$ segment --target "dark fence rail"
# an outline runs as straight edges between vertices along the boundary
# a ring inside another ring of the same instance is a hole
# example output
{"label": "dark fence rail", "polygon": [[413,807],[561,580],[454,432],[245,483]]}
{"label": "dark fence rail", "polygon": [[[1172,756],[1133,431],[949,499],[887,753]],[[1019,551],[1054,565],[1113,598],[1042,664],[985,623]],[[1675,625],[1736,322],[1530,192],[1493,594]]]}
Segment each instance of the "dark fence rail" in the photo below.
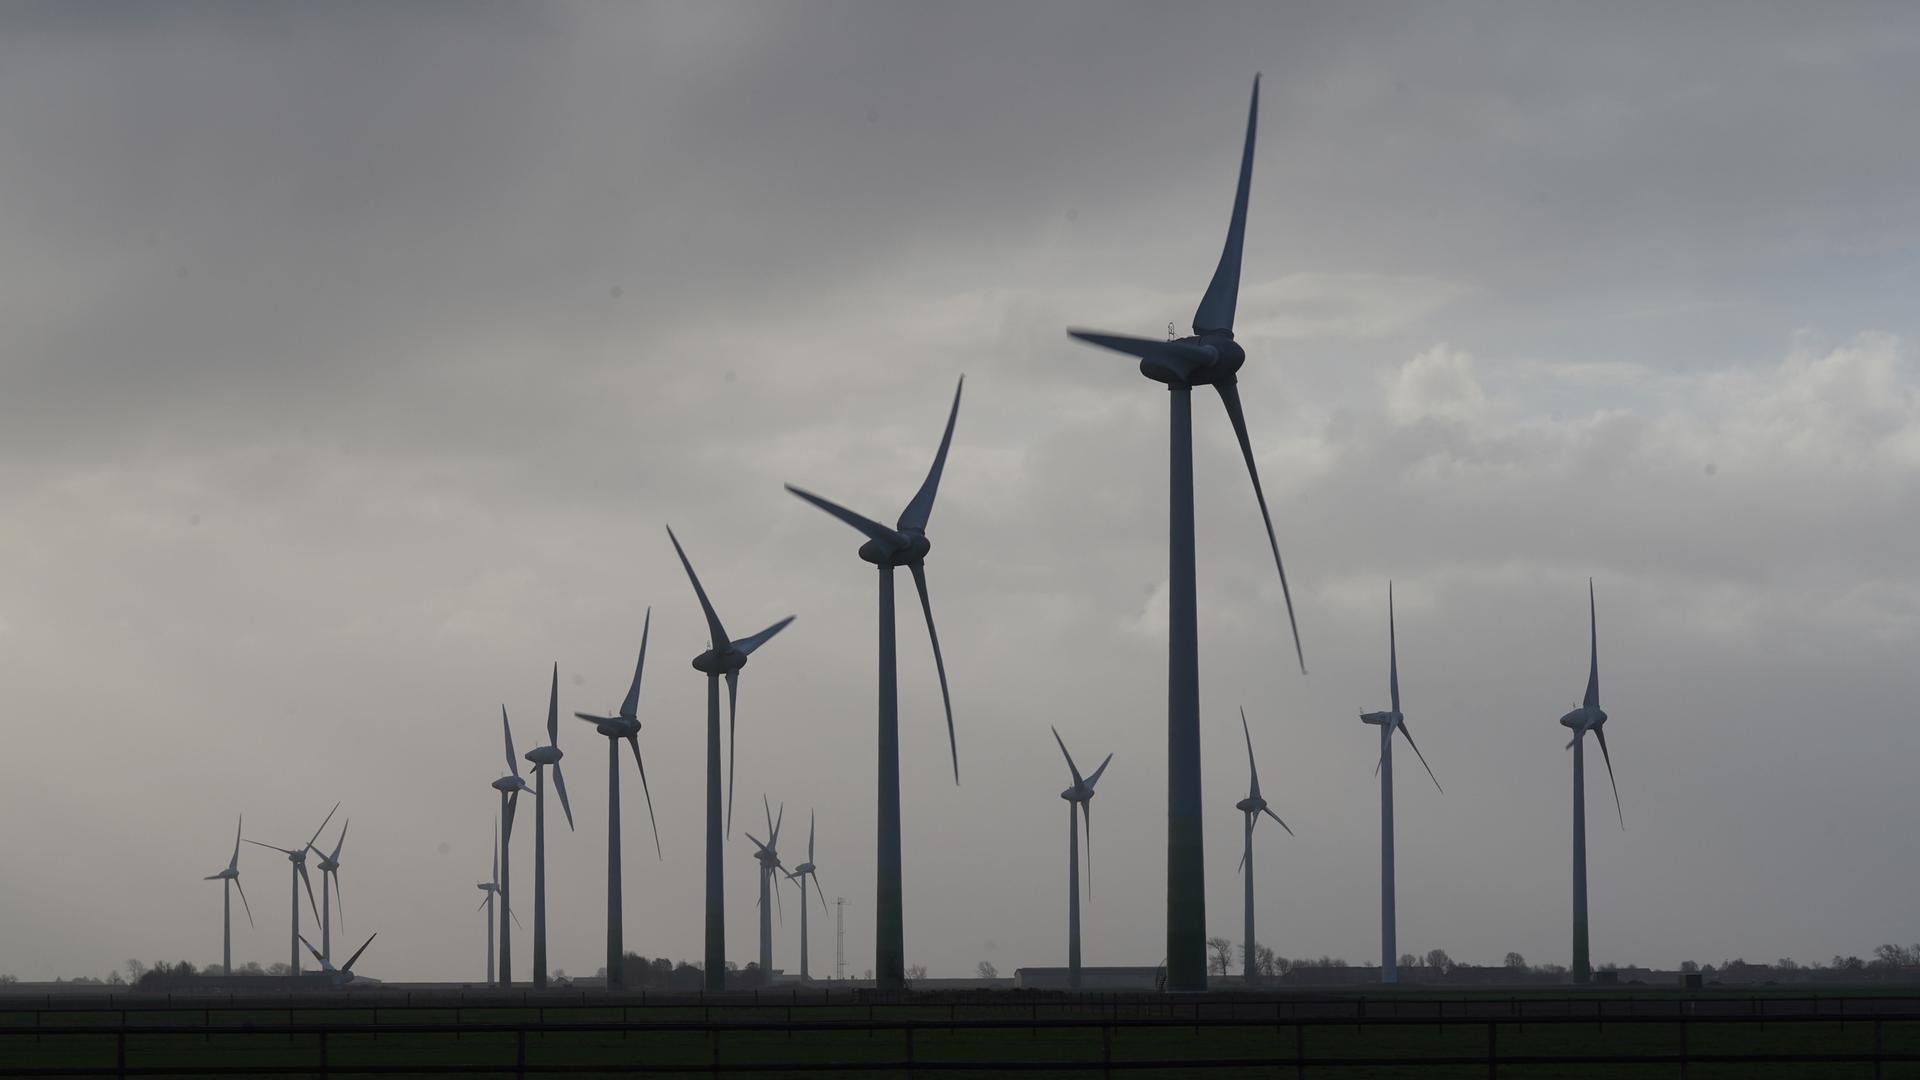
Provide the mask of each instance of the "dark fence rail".
{"label": "dark fence rail", "polygon": [[[114,1064],[0,1066],[9,1077],[270,1075],[274,1076],[651,1074],[656,1073],[933,1073],[958,1071],[1127,1072],[1146,1070],[1192,1072],[1228,1069],[1311,1069],[1476,1067],[1495,1077],[1501,1067],[1598,1065],[1675,1066],[1684,1074],[1688,1065],[1871,1065],[1877,1075],[1884,1064],[1920,1064],[1920,1010],[1839,1016],[1832,1012],[1597,1015],[1305,1017],[1285,1015],[1284,1002],[1270,1002],[1265,1015],[958,1019],[769,1019],[600,1021],[534,1018],[464,1022],[124,1023],[86,1026],[0,1024],[0,1050],[19,1039],[96,1040],[114,1046]],[[538,1041],[595,1034],[697,1036],[711,1049],[704,1063],[639,1061],[581,1063],[529,1060],[529,1035]],[[916,1035],[967,1033],[1031,1034],[1074,1031],[1098,1035],[1100,1055],[1069,1059],[945,1058],[916,1052]],[[807,1035],[862,1033],[897,1037],[904,1047],[899,1057],[847,1060],[724,1060],[725,1040],[749,1033]],[[1116,1035],[1181,1029],[1217,1031],[1254,1029],[1292,1035],[1292,1052],[1249,1056],[1115,1057]],[[329,1049],[358,1036],[458,1039],[495,1035],[503,1052],[512,1039],[512,1060],[456,1064],[332,1061]],[[311,1059],[292,1063],[233,1064],[214,1060],[149,1065],[128,1063],[128,1040],[182,1039],[184,1047],[218,1038],[309,1040]],[[1673,1051],[1622,1048],[1622,1053],[1500,1053],[1501,1035],[1531,1028],[1603,1027],[1610,1020],[1619,1026],[1672,1032]],[[1871,1049],[1740,1051],[1689,1049],[1689,1032],[1761,1026],[1791,1031],[1801,1025],[1871,1028]],[[1380,1030],[1427,1028],[1484,1035],[1476,1053],[1329,1054],[1308,1052],[1324,1033],[1358,1028]],[[1886,1047],[1888,1028],[1897,1029],[1908,1049]]]}

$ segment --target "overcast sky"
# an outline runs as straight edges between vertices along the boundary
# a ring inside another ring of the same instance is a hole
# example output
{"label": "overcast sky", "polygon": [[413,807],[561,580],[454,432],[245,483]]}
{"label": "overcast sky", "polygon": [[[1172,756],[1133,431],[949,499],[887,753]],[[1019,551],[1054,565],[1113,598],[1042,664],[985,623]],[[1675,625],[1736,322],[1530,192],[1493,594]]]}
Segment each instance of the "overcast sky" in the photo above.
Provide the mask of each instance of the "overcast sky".
{"label": "overcast sky", "polygon": [[[537,742],[556,659],[564,713],[616,705],[653,606],[642,736],[666,858],[656,862],[631,761],[623,765],[628,948],[698,960],[702,911],[705,626],[662,527],[673,524],[732,632],[799,615],[742,676],[737,825],[727,848],[729,956],[756,956],[751,825],[764,792],[787,809],[781,850],[795,863],[814,810],[822,884],[845,898],[848,967],[873,964],[875,590],[856,534],[780,490],[789,480],[891,521],[925,475],[957,377],[968,378],[927,562],[957,716],[962,785],[953,785],[930,650],[913,607],[900,610],[907,959],[940,976],[1065,962],[1066,873],[1056,725],[1084,766],[1115,754],[1095,801],[1088,964],[1157,964],[1164,952],[1166,401],[1125,359],[1070,342],[1065,326],[1183,334],[1220,251],[1253,74],[1266,73],[1238,329],[1249,423],[1293,587],[1310,675],[1299,674],[1249,483],[1213,395],[1194,400],[1210,932],[1238,938],[1244,704],[1269,800],[1299,835],[1259,830],[1259,936],[1284,954],[1378,961],[1376,736],[1355,714],[1386,704],[1386,582],[1395,580],[1405,710],[1446,794],[1400,763],[1400,947],[1478,962],[1569,962],[1570,758],[1558,720],[1586,684],[1586,579],[1597,583],[1603,692],[1627,828],[1617,827],[1597,754],[1588,775],[1594,961],[1814,960],[1920,937],[1914,662],[1920,594],[1911,559],[1919,519],[1920,19],[1908,6],[710,4],[11,4],[0,10],[0,602],[0,970],[27,979],[103,974],[130,958],[218,961],[219,885],[237,813],[255,838],[292,846],[343,799],[346,936],[381,935],[362,968],[385,979],[478,979],[502,703],[523,751]],[[605,742],[570,717],[561,727],[577,832],[549,820],[552,966],[589,974],[603,961]],[[285,861],[249,847],[240,862],[258,926],[235,929],[236,961],[287,959]],[[515,906],[531,927],[532,828],[515,832]],[[832,920],[814,908],[813,972],[832,968]],[[777,937],[778,965],[798,969],[797,917]]]}

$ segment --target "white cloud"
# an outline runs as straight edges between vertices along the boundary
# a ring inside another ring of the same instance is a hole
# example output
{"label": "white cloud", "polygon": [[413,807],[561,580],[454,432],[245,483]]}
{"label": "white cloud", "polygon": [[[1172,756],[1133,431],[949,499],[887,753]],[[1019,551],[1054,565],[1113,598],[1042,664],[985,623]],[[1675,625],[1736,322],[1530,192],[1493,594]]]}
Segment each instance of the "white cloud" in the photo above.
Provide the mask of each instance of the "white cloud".
{"label": "white cloud", "polygon": [[1410,424],[1429,417],[1464,422],[1476,420],[1485,411],[1486,395],[1476,375],[1472,357],[1467,353],[1442,344],[1419,353],[1389,378],[1386,385],[1386,406],[1390,417],[1396,424]]}

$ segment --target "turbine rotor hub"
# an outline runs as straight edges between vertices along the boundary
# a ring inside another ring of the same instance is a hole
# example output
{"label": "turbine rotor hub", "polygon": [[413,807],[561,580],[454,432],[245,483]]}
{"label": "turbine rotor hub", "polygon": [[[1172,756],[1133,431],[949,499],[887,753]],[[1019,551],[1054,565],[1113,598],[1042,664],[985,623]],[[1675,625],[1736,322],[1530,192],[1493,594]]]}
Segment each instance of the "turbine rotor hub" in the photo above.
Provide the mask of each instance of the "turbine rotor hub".
{"label": "turbine rotor hub", "polygon": [[931,549],[931,544],[921,530],[899,532],[899,542],[870,539],[859,548],[858,554],[861,559],[877,566],[905,566],[924,559]]}
{"label": "turbine rotor hub", "polygon": [[710,649],[692,660],[692,666],[697,670],[710,675],[720,675],[741,670],[749,657],[736,651],[729,644],[723,649]]}
{"label": "turbine rotor hub", "polygon": [[553,745],[544,745],[536,747],[525,754],[523,758],[537,765],[557,765],[564,755],[558,747]]}

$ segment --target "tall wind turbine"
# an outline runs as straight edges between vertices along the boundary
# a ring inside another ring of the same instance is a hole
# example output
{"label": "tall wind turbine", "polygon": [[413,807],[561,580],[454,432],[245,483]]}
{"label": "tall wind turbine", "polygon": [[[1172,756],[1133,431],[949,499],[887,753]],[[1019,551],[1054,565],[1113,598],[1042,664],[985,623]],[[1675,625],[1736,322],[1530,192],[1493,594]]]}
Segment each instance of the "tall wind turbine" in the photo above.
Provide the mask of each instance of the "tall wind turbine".
{"label": "tall wind turbine", "polygon": [[1381,982],[1391,984],[1397,982],[1397,933],[1395,903],[1392,746],[1392,737],[1396,730],[1405,737],[1435,784],[1437,790],[1443,791],[1407,729],[1400,701],[1392,589],[1391,581],[1389,587],[1390,643],[1390,711],[1361,713],[1362,722],[1380,727],[1380,757],[1376,768],[1381,784],[1381,893],[1382,949]]}
{"label": "tall wind turbine", "polygon": [[232,975],[230,902],[233,889],[240,888],[243,905],[251,927],[253,923],[250,909],[239,881],[238,861],[241,839],[241,817],[236,826],[236,836],[230,861],[226,868],[213,875],[208,876],[203,880],[221,880],[223,884],[223,974]]}
{"label": "tall wind turbine", "polygon": [[1069,329],[1072,337],[1139,358],[1141,374],[1168,386],[1171,411],[1170,463],[1168,776],[1169,822],[1168,842],[1167,985],[1170,990],[1197,991],[1206,987],[1205,905],[1195,569],[1191,390],[1197,386],[1213,385],[1225,406],[1250,475],[1280,579],[1301,671],[1306,671],[1287,581],[1258,475],[1237,388],[1237,375],[1246,354],[1232,336],[1256,133],[1259,80],[1256,76],[1232,217],[1220,262],[1193,318],[1194,335],[1169,342]]}
{"label": "tall wind turbine", "polygon": [[1112,758],[1111,752],[1090,777],[1083,778],[1055,727],[1053,733],[1070,769],[1073,784],[1059,796],[1069,804],[1070,846],[1069,957],[1069,983],[1071,988],[1079,988],[1081,980],[1081,953],[1079,875],[1079,824],[1076,813],[1084,817],[1087,835],[1089,892],[1091,896],[1091,843],[1090,802],[1095,793],[1095,785]]}
{"label": "tall wind turbine", "polygon": [[800,976],[803,983],[810,981],[809,960],[808,913],[805,900],[809,878],[825,912],[826,902],[817,879],[817,868],[815,862],[815,845],[814,816],[810,811],[809,824],[809,837],[806,860],[785,875],[797,883],[802,893],[801,902],[801,929]]}
{"label": "tall wind turbine", "polygon": [[1590,731],[1595,735],[1606,763],[1620,824],[1624,830],[1624,817],[1612,769],[1604,729],[1608,716],[1599,703],[1597,648],[1597,623],[1591,578],[1589,583],[1591,663],[1589,679],[1582,706],[1563,715],[1558,722],[1574,731],[1568,746],[1573,752],[1574,779],[1573,784],[1573,982],[1583,984],[1591,982],[1588,929],[1585,802],[1584,787],[1584,736]]}
{"label": "tall wind turbine", "polygon": [[[502,838],[499,847],[500,858],[497,877],[498,893],[503,906],[510,910],[510,854],[513,820],[519,794],[530,787],[520,774],[504,704],[501,709],[506,761],[510,771],[489,784],[500,793],[500,819],[502,823]],[[511,935],[506,918],[498,923],[499,939],[499,984],[511,984]]]}
{"label": "tall wind turbine", "polygon": [[1244,934],[1243,981],[1249,985],[1254,981],[1257,940],[1255,933],[1253,833],[1258,818],[1263,813],[1273,818],[1291,837],[1292,831],[1262,797],[1245,713],[1242,707],[1241,714],[1248,753],[1250,773],[1249,795],[1235,805],[1244,817],[1244,853],[1239,867],[1243,874],[1244,898]]}
{"label": "tall wind turbine", "polygon": [[291,865],[290,875],[291,883],[291,953],[290,966],[293,974],[298,975],[301,970],[299,920],[297,900],[303,883],[308,896],[310,908],[318,916],[305,861],[307,853],[338,808],[338,801],[307,843],[296,849],[283,848],[249,839],[245,842],[282,852],[287,857]]}
{"label": "tall wind turbine", "polygon": [[794,616],[788,616],[755,634],[739,640],[730,640],[670,526],[668,534],[704,611],[710,634],[710,648],[692,660],[692,666],[707,675],[708,687],[706,896],[704,973],[706,990],[725,990],[724,870],[721,859],[722,833],[720,768],[719,681],[725,675],[729,702],[729,750],[726,823],[729,833],[732,798],[732,754],[737,745],[733,737],[739,673],[752,653],[793,621]]}
{"label": "tall wind turbine", "polygon": [[763,794],[768,824],[768,840],[763,843],[749,833],[744,834],[756,847],[755,858],[759,864],[759,963],[762,980],[769,978],[772,971],[772,904],[779,903],[775,875],[785,871],[777,850],[778,835],[784,816],[784,803],[777,820]]}
{"label": "tall wind turbine", "polygon": [[[544,792],[546,786],[543,781],[536,789],[535,906],[533,981],[535,988],[544,989],[548,984],[545,899]],[[559,715],[557,704],[557,661],[553,668],[549,713],[547,724],[548,742],[529,751],[524,757],[532,763],[535,778],[540,779],[544,770],[551,768],[554,781],[570,830],[574,827],[560,763],[564,755],[557,745],[557,736]]]}
{"label": "tall wind turbine", "polygon": [[[350,820],[343,822],[342,831],[331,853],[322,852],[310,842],[309,847],[319,858],[317,865],[323,876],[321,895],[322,944],[321,954],[330,964],[331,915],[332,899],[339,896],[344,930],[344,901],[339,890],[338,871],[340,867],[340,857]],[[332,888],[329,893],[329,882]]]}
{"label": "tall wind turbine", "polygon": [[637,719],[637,709],[650,626],[650,606],[643,623],[643,638],[633,680],[625,700],[614,715],[604,717],[576,711],[576,718],[596,724],[598,733],[608,738],[609,802],[607,902],[607,957],[608,987],[615,990],[624,987],[623,911],[621,858],[618,745],[621,739],[627,740],[639,770],[654,832],[657,858],[662,858],[657,827],[637,738],[642,725]]}
{"label": "tall wind turbine", "polygon": [[929,601],[924,563],[931,546],[925,531],[932,510],[954,428],[965,377],[960,378],[938,451],[926,479],[892,529],[788,483],[786,490],[858,530],[869,539],[857,550],[860,558],[878,567],[879,591],[878,794],[878,842],[876,888],[876,986],[882,990],[900,990],[905,984],[896,643],[894,609],[893,570],[901,565],[910,569],[927,623],[946,714],[955,781],[958,785],[957,751],[948,686]]}

